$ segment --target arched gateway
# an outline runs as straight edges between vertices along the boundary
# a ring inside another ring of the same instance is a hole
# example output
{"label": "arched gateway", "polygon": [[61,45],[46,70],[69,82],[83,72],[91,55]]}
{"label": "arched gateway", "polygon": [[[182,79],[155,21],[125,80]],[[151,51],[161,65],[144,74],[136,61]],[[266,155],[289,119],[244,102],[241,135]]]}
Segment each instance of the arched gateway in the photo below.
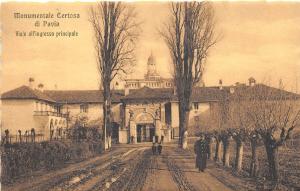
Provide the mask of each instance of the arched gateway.
{"label": "arched gateway", "polygon": [[129,124],[129,138],[128,142],[132,143],[141,142],[145,142],[152,141],[154,135],[155,136],[161,137],[161,132],[160,111],[160,105],[158,104],[149,104],[151,105],[145,104],[135,104],[133,105],[127,106],[131,109],[129,109],[129,120],[128,118]]}
{"label": "arched gateway", "polygon": [[[122,143],[128,142],[126,143],[148,142],[153,140],[155,135],[156,139],[154,140],[159,141],[165,138],[170,134],[168,128],[169,120],[166,120],[166,115],[169,115],[169,111],[167,114],[165,111],[165,105],[168,101],[167,99],[163,99],[154,97],[148,98],[144,95],[149,95],[153,94],[153,90],[147,87],[145,87],[136,91],[135,94],[126,96],[123,100],[123,111],[124,117],[123,126],[119,132],[119,142]],[[138,94],[143,94],[143,96],[134,97]]]}

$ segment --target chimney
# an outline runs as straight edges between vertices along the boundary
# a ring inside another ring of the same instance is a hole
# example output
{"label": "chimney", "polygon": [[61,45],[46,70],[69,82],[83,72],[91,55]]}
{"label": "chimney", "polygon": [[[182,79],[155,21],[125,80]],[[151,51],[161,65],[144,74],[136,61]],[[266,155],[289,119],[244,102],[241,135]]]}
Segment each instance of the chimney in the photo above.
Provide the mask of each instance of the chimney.
{"label": "chimney", "polygon": [[38,90],[42,91],[43,92],[44,85],[41,83],[39,83],[38,86]]}
{"label": "chimney", "polygon": [[256,84],[256,80],[252,77],[251,76],[248,80],[249,82],[249,86],[254,86]]}
{"label": "chimney", "polygon": [[126,97],[129,93],[129,88],[127,84],[125,84],[125,95]]}
{"label": "chimney", "polygon": [[29,87],[32,89],[34,89],[34,78],[30,77],[29,80]]}
{"label": "chimney", "polygon": [[219,81],[219,89],[222,90],[223,89],[222,80],[221,78]]}

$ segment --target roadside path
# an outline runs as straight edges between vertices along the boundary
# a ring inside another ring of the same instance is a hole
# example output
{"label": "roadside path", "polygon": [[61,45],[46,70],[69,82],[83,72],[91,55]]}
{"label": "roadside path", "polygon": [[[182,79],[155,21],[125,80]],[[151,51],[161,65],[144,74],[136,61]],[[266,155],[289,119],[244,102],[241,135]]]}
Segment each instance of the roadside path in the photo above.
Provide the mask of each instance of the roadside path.
{"label": "roadside path", "polygon": [[143,190],[148,191],[152,190],[171,191],[183,190],[186,191],[219,191],[217,190],[225,191],[229,191],[233,190],[208,173],[198,172],[195,168],[195,161],[194,156],[187,152],[181,152],[177,148],[171,147],[164,147],[162,155],[155,156],[151,156],[152,166],[150,170],[151,174],[148,176]]}
{"label": "roadside path", "polygon": [[219,190],[224,191],[237,190],[235,191],[248,190],[246,191],[256,190],[254,182],[251,178],[244,178],[238,177],[233,175],[231,170],[225,170],[224,167],[219,167],[222,165],[217,164],[213,161],[207,159],[207,169],[203,172],[199,172],[195,167],[195,155],[189,150],[182,150],[177,148],[175,149],[169,150],[168,157],[172,157],[176,164],[181,167],[181,168],[184,173],[185,177],[187,177],[188,182],[192,184],[195,190],[204,191],[217,191]]}

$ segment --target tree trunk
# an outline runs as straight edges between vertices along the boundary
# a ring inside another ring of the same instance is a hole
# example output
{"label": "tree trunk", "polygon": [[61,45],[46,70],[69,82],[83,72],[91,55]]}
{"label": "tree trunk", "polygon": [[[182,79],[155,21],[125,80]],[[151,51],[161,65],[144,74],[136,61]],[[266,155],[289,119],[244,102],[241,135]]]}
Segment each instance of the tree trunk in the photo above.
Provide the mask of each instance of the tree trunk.
{"label": "tree trunk", "polygon": [[251,139],[250,144],[251,142],[251,157],[250,172],[250,176],[252,177],[256,177],[258,169],[258,159],[256,154],[257,146],[257,140],[255,139]]}
{"label": "tree trunk", "polygon": [[228,139],[226,140],[221,141],[223,142],[223,159],[222,161],[224,166],[228,167],[230,166],[229,163],[230,156],[229,149],[230,144]]}
{"label": "tree trunk", "polygon": [[220,162],[221,162],[221,149],[222,145],[220,140],[216,139],[216,147],[214,160]]}
{"label": "tree trunk", "polygon": [[110,87],[110,83],[107,83],[107,81],[104,85],[104,93],[103,91],[104,97],[104,101],[103,108],[104,118],[103,123],[104,121],[103,136],[104,148],[105,150],[110,148],[111,145],[110,140],[111,142],[110,136],[111,138],[111,98]]}
{"label": "tree trunk", "polygon": [[189,113],[190,113],[189,111],[185,111],[185,116],[184,114],[185,118],[185,121],[183,129],[182,144],[182,149],[187,149],[188,147],[188,130],[187,132],[189,121]]}
{"label": "tree trunk", "polygon": [[265,143],[265,145],[267,156],[269,168],[269,172],[271,180],[277,182],[279,181],[279,169],[278,152],[278,147],[274,145],[273,141],[269,140],[266,140]]}
{"label": "tree trunk", "polygon": [[243,152],[243,142],[241,140],[237,140],[239,141],[236,141],[236,157],[235,164],[235,168],[237,171],[241,171],[242,169]]}
{"label": "tree trunk", "polygon": [[179,135],[178,146],[181,147],[183,142],[182,141],[183,134],[184,132],[183,133],[184,129],[183,128],[185,124],[184,119],[185,118],[184,114],[184,110],[182,106],[183,105],[179,103]]}
{"label": "tree trunk", "polygon": [[213,143],[212,138],[208,138],[207,142],[208,146],[208,159],[213,160],[213,155],[212,152],[213,154],[213,149],[212,145]]}
{"label": "tree trunk", "polygon": [[188,138],[186,133],[184,133],[188,131],[187,130],[189,122],[189,113],[190,113],[188,109],[187,110],[184,103],[180,103],[179,114],[179,127],[180,133],[179,142],[179,146],[183,149],[187,149],[187,138]]}

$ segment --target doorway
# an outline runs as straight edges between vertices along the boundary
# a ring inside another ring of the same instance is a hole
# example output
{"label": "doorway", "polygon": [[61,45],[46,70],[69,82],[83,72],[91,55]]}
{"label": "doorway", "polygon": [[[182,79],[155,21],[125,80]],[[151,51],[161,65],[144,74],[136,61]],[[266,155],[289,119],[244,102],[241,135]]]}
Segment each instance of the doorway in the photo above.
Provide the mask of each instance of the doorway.
{"label": "doorway", "polygon": [[155,134],[155,129],[153,124],[138,124],[137,127],[136,132],[137,138],[137,142],[152,142],[152,138]]}
{"label": "doorway", "polygon": [[142,142],[142,130],[143,126],[139,125],[137,125],[137,142]]}

